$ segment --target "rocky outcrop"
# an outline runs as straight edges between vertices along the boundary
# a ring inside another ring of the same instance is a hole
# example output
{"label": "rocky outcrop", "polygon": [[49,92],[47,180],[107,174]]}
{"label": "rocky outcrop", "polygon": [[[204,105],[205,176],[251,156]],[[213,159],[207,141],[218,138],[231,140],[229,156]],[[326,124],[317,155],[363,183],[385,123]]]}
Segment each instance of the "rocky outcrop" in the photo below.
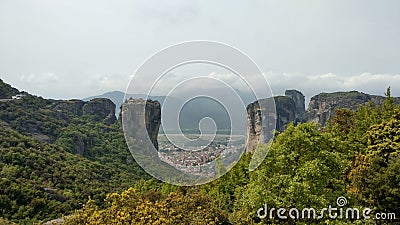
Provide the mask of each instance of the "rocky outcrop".
{"label": "rocky outcrop", "polygon": [[[355,91],[349,92],[322,93],[311,98],[307,111],[305,111],[305,97],[300,91],[294,90],[286,90],[284,96],[278,96],[271,98],[263,99],[253,102],[247,106],[247,140],[246,147],[247,151],[252,151],[257,144],[266,142],[273,137],[272,131],[275,130],[279,132],[283,132],[289,123],[294,122],[295,124],[299,122],[317,122],[324,126],[333,116],[336,110],[340,108],[346,108],[356,110],[358,106],[363,105],[369,102],[375,105],[381,105],[386,97],[371,95]],[[129,109],[130,112],[125,115],[124,119],[135,121],[144,121],[147,132],[145,135],[149,136],[154,146],[158,149],[157,137],[161,119],[161,108],[159,102],[155,101],[139,99],[134,99],[124,103],[125,111]],[[125,132],[136,132],[134,127],[124,126]],[[395,102],[400,103],[400,98],[395,98]],[[147,108],[144,116],[143,107]],[[132,135],[139,138],[141,135]],[[119,117],[122,119],[122,112]]]}
{"label": "rocky outcrop", "polygon": [[111,100],[103,98],[96,98],[96,99],[89,100],[91,101],[85,103],[82,108],[82,115],[93,115],[98,116],[100,120],[104,122],[106,124],[111,124],[115,122],[116,121],[115,112],[115,105]]}
{"label": "rocky outcrop", "polygon": [[63,224],[67,218],[68,220],[68,218],[72,216],[70,215],[66,216],[64,216],[64,217],[51,220],[44,223],[42,224],[45,225],[56,225]]}
{"label": "rocky outcrop", "polygon": [[87,102],[80,100],[72,99],[74,100],[69,100],[53,101],[51,108],[56,114],[57,118],[69,119],[68,114],[72,114],[78,116],[95,116],[96,121],[101,121],[108,125],[113,123],[116,121],[115,110],[115,104],[111,100],[103,98],[96,98],[98,99],[93,99]]}
{"label": "rocky outcrop", "polygon": [[[322,127],[327,125],[328,121],[334,117],[336,109],[345,108],[355,110],[361,105],[364,105],[370,102],[374,105],[381,105],[386,98],[382,96],[371,95],[355,91],[346,92],[324,93],[319,94],[311,98],[308,109],[305,111],[305,99],[303,94],[296,90],[285,90],[285,96],[277,96],[273,98],[276,106],[276,115],[271,111],[266,111],[265,107],[260,106],[264,102],[273,100],[271,99],[263,99],[250,104],[247,107],[247,151],[253,151],[254,147],[259,143],[264,143],[271,138],[270,131],[274,129],[280,132],[284,131],[290,122],[298,123],[299,122],[314,122],[319,123]],[[400,98],[394,98],[396,104],[400,104]],[[276,122],[270,121],[274,118],[276,118]],[[276,127],[271,127],[273,123]]]}
{"label": "rocky outcrop", "polygon": [[296,105],[292,98],[291,98],[287,96],[278,96],[274,97],[276,107],[277,121],[276,126],[276,130],[279,132],[283,132],[286,128],[288,124],[295,121],[296,119]]}
{"label": "rocky outcrop", "polygon": [[76,100],[72,99],[74,100],[67,100],[57,101],[53,109],[57,112],[62,113],[71,113],[75,115],[80,116],[82,115],[82,107],[84,106],[85,102],[80,100]]}
{"label": "rocky outcrop", "polygon": [[263,137],[264,133],[262,127],[263,129],[262,123],[263,117],[262,119],[262,114],[259,103],[258,101],[255,102],[250,104],[246,107],[247,115],[247,137],[246,150],[250,152],[253,151],[254,147],[259,143],[260,143],[264,142]]}
{"label": "rocky outcrop", "polygon": [[[329,120],[333,118],[337,109],[344,108],[348,109],[355,110],[361,105],[364,105],[370,102],[374,105],[381,105],[386,97],[381,96],[371,95],[360,92],[354,91],[348,92],[322,93],[312,97],[310,101],[309,106],[304,116],[304,121],[316,122],[322,125],[320,126],[325,126]],[[400,98],[395,98],[395,102],[400,103]]]}
{"label": "rocky outcrop", "polygon": [[296,90],[286,90],[285,92],[285,96],[291,97],[295,104],[296,118],[297,122],[301,122],[303,119],[303,118],[305,111],[305,97],[300,91]]}
{"label": "rocky outcrop", "polygon": [[296,118],[296,108],[295,103],[291,97],[285,96],[277,96],[272,98],[262,99],[248,105],[246,109],[247,111],[247,138],[246,149],[251,152],[257,144],[261,143],[265,143],[273,137],[273,131],[276,130],[282,132],[290,122],[294,122]]}
{"label": "rocky outcrop", "polygon": [[148,136],[154,147],[158,150],[158,144],[157,140],[159,128],[161,123],[161,107],[159,102],[157,101],[138,99],[130,99],[122,105],[122,109],[120,113],[120,117],[123,123],[123,126],[126,137],[131,137],[135,139],[140,142],[143,140],[147,140]]}

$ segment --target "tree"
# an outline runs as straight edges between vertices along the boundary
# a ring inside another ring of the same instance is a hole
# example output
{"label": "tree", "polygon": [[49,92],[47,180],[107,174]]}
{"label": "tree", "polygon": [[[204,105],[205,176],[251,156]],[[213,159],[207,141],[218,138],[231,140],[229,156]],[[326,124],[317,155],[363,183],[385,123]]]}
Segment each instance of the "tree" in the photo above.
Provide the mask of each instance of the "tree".
{"label": "tree", "polygon": [[371,204],[380,210],[398,210],[400,207],[400,190],[399,192],[400,183],[400,110],[398,109],[389,121],[385,121],[380,124],[374,125],[367,134],[368,140],[368,146],[365,154],[359,154],[356,159],[354,168],[351,171],[349,175],[351,182],[351,187],[350,191],[358,195],[367,204]]}
{"label": "tree", "polygon": [[255,210],[261,207],[266,203],[272,207],[310,207],[320,208],[324,207],[335,202],[337,197],[344,195],[345,172],[350,163],[346,160],[341,160],[341,149],[338,141],[332,138],[328,135],[320,132],[316,124],[307,123],[296,126],[289,125],[286,131],[277,136],[272,145],[266,158],[259,168],[250,174],[250,182],[244,188],[243,196],[238,196],[238,200],[235,204],[235,210],[230,219],[234,224],[250,224],[259,222]]}
{"label": "tree", "polygon": [[105,200],[107,205],[106,209],[100,209],[91,201],[88,202],[84,209],[78,211],[70,217],[66,218],[65,225],[86,224],[152,224],[172,224],[170,225],[180,224],[184,225],[189,224],[221,224],[227,220],[220,209],[214,207],[212,199],[209,196],[197,193],[189,192],[185,194],[181,192],[172,192],[163,198],[156,190],[146,194],[137,192],[135,189],[131,188],[119,194],[115,193],[109,194]]}
{"label": "tree", "polygon": [[348,134],[352,128],[355,115],[355,112],[349,109],[338,109],[337,111],[336,109],[335,115],[332,121],[333,126],[337,126],[338,131],[343,133],[344,134]]}

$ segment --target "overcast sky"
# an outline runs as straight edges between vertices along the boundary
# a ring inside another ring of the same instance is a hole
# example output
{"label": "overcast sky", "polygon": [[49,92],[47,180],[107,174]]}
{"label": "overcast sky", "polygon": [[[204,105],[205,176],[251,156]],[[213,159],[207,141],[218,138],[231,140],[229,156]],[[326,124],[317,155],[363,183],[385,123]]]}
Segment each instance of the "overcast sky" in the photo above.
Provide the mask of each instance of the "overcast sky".
{"label": "overcast sky", "polygon": [[162,1],[148,0],[144,1],[132,0],[109,1],[102,0],[0,0],[0,78],[22,90],[49,98],[82,98],[115,90],[125,91],[132,74],[147,58],[161,49],[180,42],[192,40],[211,40],[226,43],[239,49],[249,55],[260,67],[267,76],[275,94],[281,94],[287,89],[300,89],[308,98],[322,91],[327,92],[346,90],[357,90],[374,94],[383,94],[387,86],[392,86],[392,94],[400,97],[400,1],[394,0],[336,0],[328,1],[296,0],[288,1],[282,0],[268,1],[264,0],[240,1],[200,1],[174,0]]}

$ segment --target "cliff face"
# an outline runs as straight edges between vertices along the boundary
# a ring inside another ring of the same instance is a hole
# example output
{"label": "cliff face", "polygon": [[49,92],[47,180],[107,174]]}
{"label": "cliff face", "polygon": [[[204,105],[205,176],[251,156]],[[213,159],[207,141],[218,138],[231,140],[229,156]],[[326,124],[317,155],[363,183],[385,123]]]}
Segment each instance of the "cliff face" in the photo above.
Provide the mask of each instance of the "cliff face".
{"label": "cliff face", "polygon": [[295,104],[296,118],[299,122],[303,120],[303,118],[305,111],[305,97],[300,91],[296,90],[286,90],[285,92],[285,96],[291,97]]}
{"label": "cliff face", "polygon": [[[285,96],[277,96],[272,98],[262,99],[248,105],[246,109],[247,111],[247,142],[246,147],[247,151],[252,151],[257,144],[266,142],[272,138],[272,131],[276,130],[280,132],[284,131],[289,123],[295,121],[296,117],[296,108],[295,103],[291,97]],[[273,111],[275,107],[276,111]]]}
{"label": "cliff face", "polygon": [[[161,122],[161,107],[159,102],[157,101],[138,99],[131,99],[126,102],[122,105],[119,117],[122,119],[124,131],[127,137],[133,137],[141,142],[141,140],[146,140],[148,135],[154,147],[158,150],[158,144],[157,140],[159,129]],[[142,131],[148,131],[146,133]]]}
{"label": "cliff face", "polygon": [[264,142],[263,137],[264,133],[262,130],[262,119],[260,106],[258,101],[255,102],[250,104],[249,104],[246,109],[247,113],[247,137],[246,150],[249,151],[253,151],[254,147],[259,143],[260,143]]}
{"label": "cliff face", "polygon": [[55,111],[60,113],[60,115],[63,113],[70,113],[79,116],[83,115],[82,114],[82,108],[85,103],[84,101],[78,100],[64,100],[60,101],[55,101],[55,105],[53,108]]}
{"label": "cliff face", "polygon": [[[271,112],[267,112],[259,103],[272,100],[272,98],[259,100],[247,106],[247,151],[253,151],[256,144],[268,141],[271,136],[268,132],[275,128],[279,132],[284,131],[290,122],[298,123],[299,122],[316,122],[326,127],[328,121],[334,117],[336,109],[345,108],[355,110],[361,105],[364,105],[370,102],[374,105],[381,105],[386,98],[382,96],[371,95],[355,91],[347,92],[323,93],[317,95],[311,98],[308,109],[305,111],[305,99],[303,94],[296,90],[285,90],[285,96],[277,96],[273,98],[276,105],[276,115],[272,115]],[[275,127],[272,127],[273,122],[270,121],[274,118],[276,118],[276,123]],[[395,103],[400,104],[400,97],[395,98]]]}
{"label": "cliff face", "polygon": [[[370,102],[374,105],[381,105],[386,97],[381,96],[371,95],[355,91],[349,92],[322,93],[311,98],[308,108],[304,115],[304,120],[307,121],[316,122],[321,124],[321,126],[325,126],[329,120],[333,118],[337,109],[344,108],[356,110],[358,106],[368,104],[366,103]],[[400,98],[395,98],[395,102],[400,103]]]}
{"label": "cliff face", "polygon": [[276,96],[278,97],[274,97],[276,106],[277,121],[276,128],[277,131],[282,132],[286,129],[287,125],[291,122],[294,122],[296,119],[296,105],[292,98],[291,98],[287,96]]}
{"label": "cliff face", "polygon": [[97,117],[98,121],[101,121],[108,125],[113,123],[116,121],[115,110],[115,104],[111,100],[102,98],[96,98],[98,99],[93,99],[87,102],[80,100],[68,100],[54,101],[52,108],[55,112],[57,112],[59,117],[63,117],[67,118],[67,114],[69,113],[74,115],[79,116],[93,115]]}
{"label": "cliff face", "polygon": [[96,98],[98,99],[93,99],[83,105],[82,110],[82,115],[95,115],[99,117],[103,122],[107,124],[111,124],[115,122],[116,121],[115,112],[115,105],[111,100],[103,98]]}

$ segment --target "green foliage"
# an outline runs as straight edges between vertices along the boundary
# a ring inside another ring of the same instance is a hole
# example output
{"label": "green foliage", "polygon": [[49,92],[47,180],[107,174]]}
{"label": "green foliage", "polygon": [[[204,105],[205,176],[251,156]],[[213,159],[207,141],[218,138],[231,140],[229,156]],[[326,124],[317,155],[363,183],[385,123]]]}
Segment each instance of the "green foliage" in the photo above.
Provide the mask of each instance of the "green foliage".
{"label": "green foliage", "polygon": [[66,126],[75,115],[62,113],[52,109],[53,105],[58,101],[53,100],[43,99],[43,98],[30,95],[26,95],[23,99],[8,101],[4,102],[0,102],[0,120],[5,122],[9,126],[20,133],[29,135],[36,134],[40,134],[46,136],[51,140],[56,139],[61,128]]}
{"label": "green foliage", "polygon": [[237,196],[241,194],[238,194],[243,192],[242,187],[246,185],[249,181],[249,173],[248,166],[251,160],[252,154],[244,154],[236,165],[227,173],[218,179],[214,181],[209,184],[204,185],[198,188],[200,192],[210,195],[214,199],[215,203],[219,208],[223,209],[228,212],[232,212],[233,206]]}
{"label": "green foliage", "polygon": [[286,131],[278,135],[271,147],[266,158],[259,168],[250,174],[250,180],[248,184],[243,187],[244,191],[241,195],[237,197],[238,201],[235,204],[235,210],[231,216],[232,223],[239,224],[250,224],[255,223],[258,219],[255,214],[257,209],[261,207],[266,203],[272,207],[295,207],[299,208],[311,206],[317,208],[322,208],[336,201],[336,197],[344,195],[344,185],[345,171],[348,166],[348,162],[341,160],[341,149],[338,142],[327,135],[320,132],[316,124],[307,123],[296,126],[289,125]]}
{"label": "green foliage", "polygon": [[366,203],[374,205],[378,210],[395,209],[399,209],[400,203],[400,145],[400,110],[397,110],[391,119],[380,124],[374,125],[367,134],[368,140],[368,147],[365,154],[360,154],[357,156],[355,165],[350,174],[351,182],[352,182],[351,191],[359,195],[360,198]]}
{"label": "green foliage", "polygon": [[19,93],[19,91],[18,90],[14,88],[10,85],[6,83],[4,83],[0,78],[0,99],[11,99],[11,97]]}
{"label": "green foliage", "polygon": [[165,196],[155,190],[147,194],[138,193],[135,189],[131,188],[119,194],[115,193],[109,194],[105,200],[108,207],[105,209],[100,209],[90,201],[83,209],[76,212],[73,216],[66,218],[65,225],[84,224],[147,224],[170,224],[176,225],[180,224],[184,225],[189,224],[220,224],[227,220],[220,209],[214,207],[212,200],[206,195],[190,192],[185,194],[181,192],[172,192]]}
{"label": "green foliage", "polygon": [[[147,174],[141,169],[139,167],[134,160],[127,147],[120,124],[118,123],[108,126],[102,123],[95,122],[89,118],[74,118],[69,125],[64,128],[60,129],[59,137],[55,143],[67,151],[76,154],[80,154],[86,158],[114,168],[118,168],[125,171],[127,173],[131,174],[130,176],[135,179],[148,178]],[[82,152],[77,151],[78,147],[82,147]]]}
{"label": "green foliage", "polygon": [[347,109],[338,109],[337,111],[336,109],[335,115],[332,122],[335,126],[337,132],[339,132],[344,135],[348,135],[354,123],[355,115],[356,114],[354,111]]}
{"label": "green foliage", "polygon": [[0,225],[16,225],[16,224],[7,220],[5,220],[5,219],[0,217]]}
{"label": "green foliage", "polygon": [[0,143],[0,178],[0,215],[5,218],[21,222],[24,221],[28,223],[38,220],[44,220],[48,218],[55,218],[79,208],[91,196],[96,203],[101,203],[107,193],[117,190],[122,190],[127,188],[132,185],[134,181],[140,178],[141,173],[135,174],[118,167],[100,163],[83,158],[65,151],[60,146],[38,142],[36,139],[24,136],[14,131],[7,129],[1,129],[0,132],[2,139]]}
{"label": "green foliage", "polygon": [[386,120],[390,119],[394,114],[396,107],[394,103],[394,98],[390,96],[390,86],[386,92],[387,97],[381,106],[377,105],[375,106],[371,103],[364,106],[359,106],[355,112],[347,109],[339,109],[332,122],[325,130],[343,141],[342,145],[346,147],[351,155],[354,156],[358,153],[364,153],[368,145],[368,140],[367,133],[373,125],[379,124]]}
{"label": "green foliage", "polygon": [[[107,193],[124,190],[132,186],[137,180],[150,178],[136,163],[132,157],[126,145],[120,124],[116,123],[109,126],[95,120],[93,116],[80,116],[68,107],[64,109],[58,109],[59,101],[49,100],[33,96],[27,95],[22,99],[0,102],[0,217],[23,224],[30,224],[36,221],[53,219],[72,212],[80,207],[91,197],[95,203],[101,205]],[[81,154],[76,150],[80,147]]]}
{"label": "green foliage", "polygon": [[[306,123],[295,126],[291,124],[270,143],[258,146],[254,154],[244,154],[238,163],[227,173],[220,178],[208,184],[192,187],[179,187],[163,183],[149,177],[134,161],[126,145],[120,123],[108,125],[102,123],[94,116],[80,116],[80,112],[74,106],[77,101],[68,101],[64,107],[59,107],[60,102],[27,95],[23,99],[0,102],[0,224],[10,224],[15,221],[21,224],[30,224],[66,216],[65,224],[275,224],[375,224],[375,220],[365,221],[289,221],[258,219],[256,211],[265,204],[275,207],[296,208],[312,207],[318,209],[335,204],[338,196],[345,196],[349,201],[349,206],[372,207],[376,210],[398,210],[400,206],[400,108],[394,105],[389,88],[386,93],[387,98],[381,106],[368,105],[359,107],[356,111],[340,109],[329,126],[321,130],[316,124]],[[255,171],[249,171],[249,165],[253,158],[261,159],[267,153],[265,160],[255,162],[260,165]],[[0,89],[7,95],[14,91],[0,82]],[[218,162],[218,171],[223,174],[226,168]],[[353,91],[350,95],[360,95]]]}

